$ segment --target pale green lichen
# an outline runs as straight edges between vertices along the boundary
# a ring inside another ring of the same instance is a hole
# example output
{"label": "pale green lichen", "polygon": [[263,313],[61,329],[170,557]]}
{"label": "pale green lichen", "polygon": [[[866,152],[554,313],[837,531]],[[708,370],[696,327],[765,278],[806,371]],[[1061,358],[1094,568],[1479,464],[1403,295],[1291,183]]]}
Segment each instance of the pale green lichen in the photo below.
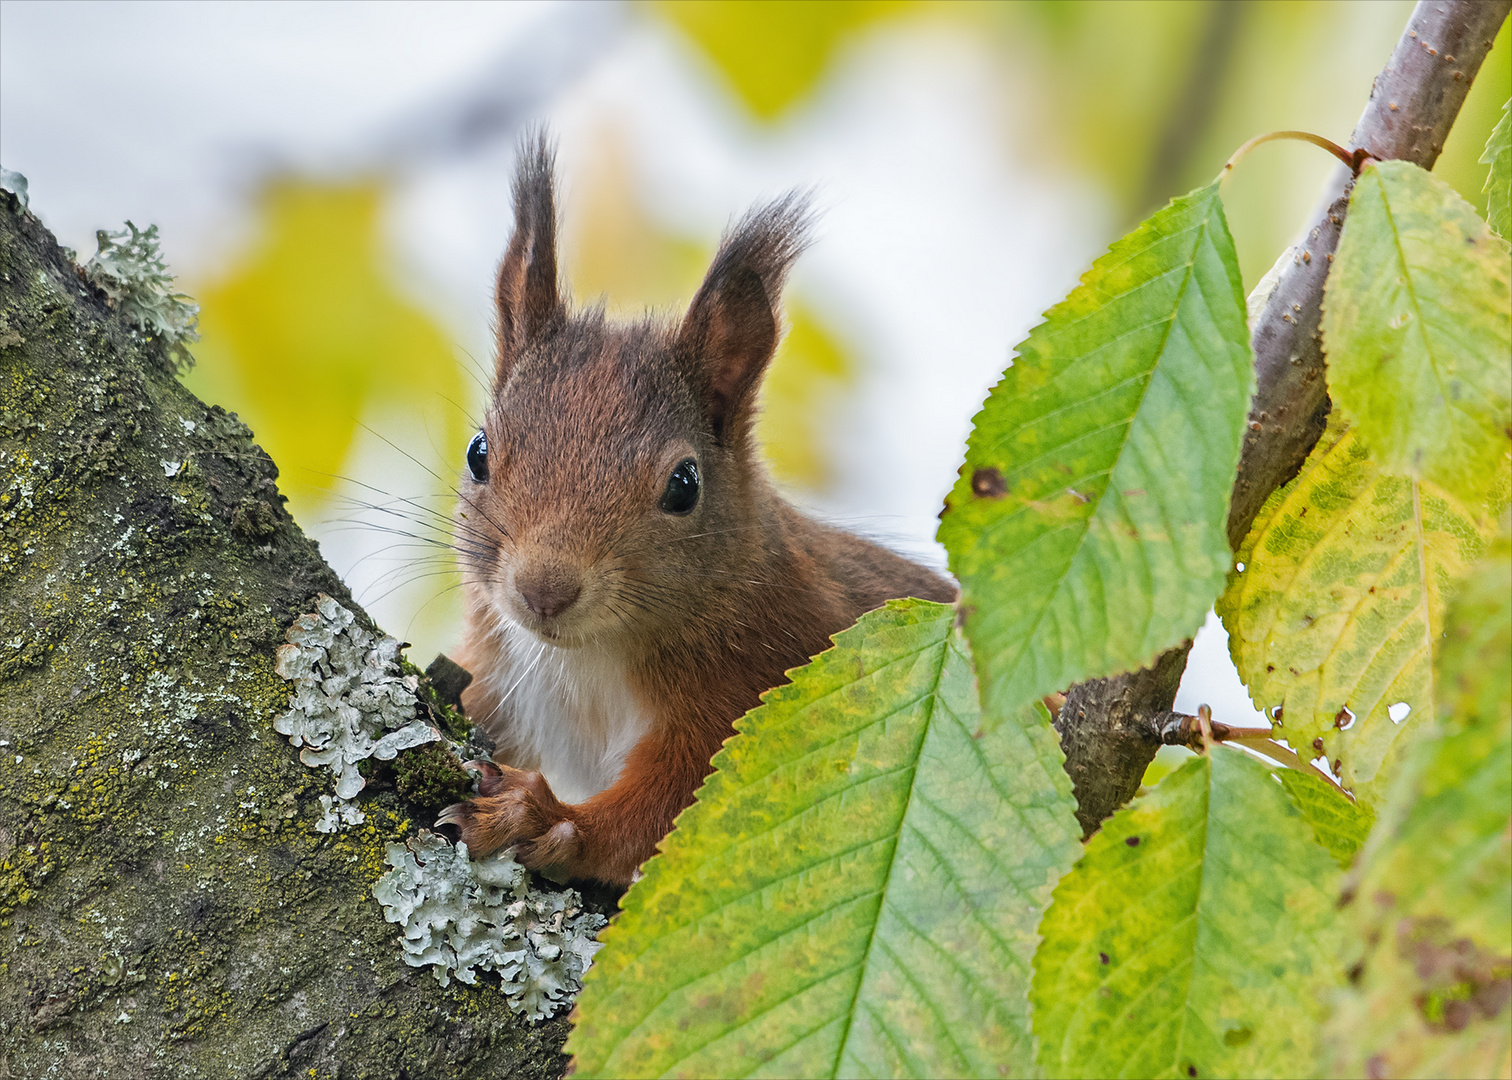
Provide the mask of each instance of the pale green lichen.
{"label": "pale green lichen", "polygon": [[[389,921],[402,925],[402,959],[412,967],[430,966],[443,987],[453,978],[474,985],[479,971],[495,973],[511,1008],[533,1020],[545,1019],[572,1000],[599,944],[593,935],[607,920],[584,909],[576,891],[536,889],[525,870],[507,853],[472,862],[465,844],[453,845],[443,837],[423,830],[417,838],[387,847],[389,870],[372,888]],[[451,752],[457,745],[417,716],[419,681],[415,674],[400,675],[399,641],[364,629],[349,610],[323,592],[317,599],[317,611],[296,618],[277,654],[276,673],[295,684],[288,711],[274,718],[274,729],[289,737],[306,766],[328,769],[337,776],[336,796],[320,796],[322,811],[314,829],[327,833],[363,823],[365,814],[352,800],[366,784],[357,763],[368,758],[391,760],[402,750],[437,742]]]}
{"label": "pale green lichen", "polygon": [[157,226],[152,225],[141,231],[128,219],[125,229],[117,231],[97,230],[98,251],[82,268],[89,281],[103,290],[117,309],[141,332],[164,343],[173,359],[186,366],[193,363],[186,346],[200,339],[197,330],[199,308],[187,295],[172,291],[174,279],[161,255]]}
{"label": "pale green lichen", "polygon": [[372,887],[389,921],[403,926],[402,957],[412,967],[430,966],[443,987],[453,977],[472,985],[480,971],[495,973],[512,1009],[535,1021],[546,1018],[573,1000],[600,944],[594,935],[607,921],[603,916],[582,910],[582,900],[574,890],[550,891],[533,888],[527,872],[506,852],[473,863],[464,844],[454,844],[423,829],[417,838],[387,847],[387,861],[393,868]]}
{"label": "pale green lichen", "polygon": [[366,822],[366,814],[353,803],[323,794],[319,799],[322,810],[321,816],[316,820],[314,827],[318,832],[327,833],[337,832],[344,826],[354,826]]}
{"label": "pale green lichen", "polygon": [[[365,759],[392,760],[399,751],[441,739],[441,732],[417,717],[417,677],[399,675],[399,641],[373,633],[358,624],[353,614],[323,592],[317,600],[317,612],[299,616],[287,632],[288,643],[278,649],[275,671],[295,684],[289,710],[275,718],[274,728],[301,749],[301,761],[309,767],[326,767],[337,776],[336,797],[345,804],[366,786],[357,764]],[[321,832],[335,831],[341,823],[361,823],[361,811],[335,810],[323,802],[326,811],[316,826]]]}
{"label": "pale green lichen", "polygon": [[26,176],[18,172],[0,167],[0,187],[15,194],[23,210],[29,206],[29,183]]}

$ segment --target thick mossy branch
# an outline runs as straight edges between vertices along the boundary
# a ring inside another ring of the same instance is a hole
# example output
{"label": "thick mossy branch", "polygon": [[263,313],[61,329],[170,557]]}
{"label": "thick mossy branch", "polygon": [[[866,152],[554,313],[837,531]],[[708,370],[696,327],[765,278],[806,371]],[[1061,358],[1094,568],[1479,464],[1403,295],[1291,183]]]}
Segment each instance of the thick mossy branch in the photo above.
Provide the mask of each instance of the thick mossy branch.
{"label": "thick mossy branch", "polygon": [[385,869],[385,847],[413,834],[412,807],[391,784],[364,796],[365,823],[336,835],[315,831],[329,778],[300,764],[271,721],[288,707],[288,686],[273,670],[286,627],[324,591],[350,605],[349,594],[284,511],[273,465],[236,418],[198,401],[174,380],[163,340],[145,340],[79,271],[11,194],[0,193],[0,1058],[6,1075],[229,1077],[558,1076],[565,1019],[534,1027],[512,1014],[493,986],[441,988],[429,975],[401,964],[395,934],[369,890]]}

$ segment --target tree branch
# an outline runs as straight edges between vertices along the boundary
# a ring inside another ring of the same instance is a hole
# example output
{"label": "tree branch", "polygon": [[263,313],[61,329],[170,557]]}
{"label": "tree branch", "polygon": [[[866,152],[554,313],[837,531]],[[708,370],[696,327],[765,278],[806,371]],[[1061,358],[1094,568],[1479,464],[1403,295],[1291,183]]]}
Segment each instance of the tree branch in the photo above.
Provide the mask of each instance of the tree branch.
{"label": "tree branch", "polygon": [[[1231,547],[1237,549],[1269,495],[1294,477],[1324,429],[1329,410],[1319,324],[1324,284],[1345,216],[1352,177],[1341,166],[1325,210],[1297,247],[1251,333],[1257,382],[1226,527]],[[1474,79],[1512,5],[1512,0],[1419,0],[1388,63],[1374,83],[1370,99],[1349,143],[1380,159],[1401,159],[1432,168]],[[1079,804],[1078,817],[1088,835],[1134,794],[1161,741],[1156,715],[1170,710],[1190,646],[1189,642],[1160,656],[1151,667],[1105,679],[1089,680],[1070,689],[1056,722]]]}
{"label": "tree branch", "polygon": [[[1340,168],[1326,212],[1315,223],[1282,275],[1255,326],[1252,341],[1258,383],[1230,507],[1228,534],[1231,546],[1237,550],[1268,496],[1294,476],[1324,428],[1329,408],[1319,327],[1323,288],[1344,220],[1352,178]],[[1431,169],[1500,26],[1512,5],[1512,0],[1421,0],[1385,68],[1375,81],[1371,96],[1348,147],[1366,149],[1375,159],[1402,159]]]}
{"label": "tree branch", "polygon": [[0,1076],[291,1076],[561,1077],[566,1016],[533,1027],[488,986],[443,988],[428,972],[406,966],[370,886],[384,867],[386,843],[404,840],[418,806],[396,788],[371,784],[360,827],[320,831],[328,777],[307,767],[269,722],[290,700],[274,659],[290,623],[326,591],[372,625],[282,506],[273,463],[234,416],[199,402],[173,376],[173,359],[84,279],[47,230],[8,191],[0,196],[0,750]]}

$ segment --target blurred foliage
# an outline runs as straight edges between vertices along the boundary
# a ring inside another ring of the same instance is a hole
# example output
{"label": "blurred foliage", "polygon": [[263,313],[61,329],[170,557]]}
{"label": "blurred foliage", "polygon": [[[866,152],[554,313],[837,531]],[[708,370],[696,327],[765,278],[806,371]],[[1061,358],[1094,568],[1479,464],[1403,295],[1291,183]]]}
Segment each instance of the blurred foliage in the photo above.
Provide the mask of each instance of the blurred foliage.
{"label": "blurred foliage", "polygon": [[759,118],[771,121],[811,92],[825,74],[837,49],[857,32],[877,20],[920,6],[910,0],[829,0],[823,4],[803,0],[693,0],[656,0],[654,7],[693,40],[726,75],[739,95]]}
{"label": "blurred foliage", "polygon": [[[776,121],[821,85],[840,47],[877,28],[915,18],[948,24],[987,42],[999,56],[1011,152],[1097,177],[1128,223],[1152,212],[1172,196],[1206,182],[1239,143],[1266,130],[1304,128],[1345,142],[1413,7],[1411,0],[1373,0],[1367,3],[1135,0],[1116,4],[1093,0],[1034,0],[1022,3],[756,3],[743,0],[679,3],[664,0],[653,7],[703,50],[758,119]],[[1253,158],[1225,189],[1245,282],[1256,282],[1298,231],[1334,164],[1313,148],[1278,145]],[[1487,167],[1477,160],[1512,86],[1508,25],[1504,25],[1445,147],[1437,172],[1480,210]]]}
{"label": "blurred foliage", "polygon": [[[1047,2],[995,8],[1004,52],[1010,116],[1030,129],[1014,136],[1080,170],[1097,176],[1130,219],[1150,213],[1167,199],[1209,179],[1237,146],[1257,133],[1284,128],[1311,130],[1345,143],[1413,8],[1412,0],[1382,0],[1350,4],[1304,2],[1242,3],[1223,40],[1212,40],[1213,23],[1229,0],[1201,2]],[[1335,163],[1312,147],[1277,144],[1251,157],[1225,185],[1224,197],[1246,284],[1254,284],[1302,227]],[[1435,171],[1480,210],[1487,167],[1477,161],[1512,84],[1508,26],[1504,24],[1459,117]],[[1223,65],[1204,73],[1198,45],[1225,50]],[[1193,114],[1187,99],[1200,94],[1213,98],[1206,113]],[[1183,122],[1200,121],[1199,129],[1180,133]]]}
{"label": "blurred foliage", "polygon": [[[1099,3],[1088,0],[1039,0],[1030,4],[993,4],[991,14],[998,47],[1004,51],[1008,115],[1028,128],[1017,135],[1040,152],[1100,178],[1131,218],[1158,208],[1133,205],[1156,163],[1160,133],[1168,116],[1183,104],[1180,96],[1206,27],[1218,10],[1218,3],[1157,2]],[[1165,192],[1160,202],[1197,184],[1186,183]]]}
{"label": "blurred foliage", "polygon": [[616,131],[606,127],[595,131],[585,168],[574,170],[564,212],[563,251],[567,277],[579,306],[601,302],[620,317],[638,318],[648,308],[670,309],[691,299],[714,252],[712,241],[686,237],[662,227],[643,206],[634,187],[634,165],[630,149]]}
{"label": "blurred foliage", "polygon": [[[756,117],[773,121],[816,92],[843,46],[877,27],[921,18],[954,25],[999,51],[1014,143],[1034,156],[1097,175],[1127,216],[1150,211],[1139,201],[1158,188],[1157,201],[1211,175],[1228,152],[1251,134],[1275,127],[1303,127],[1344,139],[1411,7],[1410,0],[1345,5],[1293,2],[1242,5],[1219,26],[1220,2],[1049,0],[1010,4],[921,3],[916,0],[852,0],[823,4],[742,1],[681,3],[659,0],[650,6],[705,52]],[[336,185],[282,178],[263,191],[261,240],[222,280],[195,290],[203,303],[201,365],[187,380],[196,392],[240,411],[281,466],[297,512],[320,504],[353,443],[360,416],[417,401],[463,401],[464,379],[446,332],[397,293],[385,276],[390,259],[378,239],[382,190],[372,181]],[[647,213],[625,181],[632,152],[607,133],[600,141],[607,168],[594,169],[567,221],[576,241],[568,261],[580,296],[605,295],[626,312],[684,303],[697,286],[713,243],[668,231]],[[829,483],[823,419],[855,376],[855,364],[803,303],[789,303],[791,330],[768,379],[760,435],[779,479],[815,490]],[[1316,187],[1332,165],[1312,148],[1289,146],[1254,156],[1225,192],[1246,281],[1257,279],[1302,222]],[[1437,170],[1479,209],[1487,167],[1476,160],[1512,84],[1507,25],[1502,28]],[[461,410],[447,408],[434,441],[458,446],[469,425]],[[1224,51],[1211,86],[1197,79],[1203,49]],[[1211,96],[1209,108],[1192,113],[1191,97]],[[1180,123],[1195,116],[1202,129],[1180,133]]]}
{"label": "blurred foliage", "polygon": [[[634,174],[629,152],[617,135],[606,129],[593,143],[594,160],[572,187],[572,200],[566,214],[566,270],[579,304],[602,302],[619,316],[634,318],[654,307],[678,316],[697,289],[713,255],[715,242],[688,238],[662,226],[649,213],[626,178]],[[833,480],[827,420],[856,376],[856,365],[808,307],[790,294],[783,303],[789,328],[764,381],[756,433],[769,467],[780,483],[816,492],[825,490]]]}
{"label": "blurred foliage", "polygon": [[832,481],[830,449],[826,444],[827,419],[843,399],[856,374],[855,366],[810,310],[794,299],[786,304],[789,329],[764,383],[756,431],[768,463],[779,481],[816,491],[825,489]]}
{"label": "blurred foliage", "polygon": [[471,422],[458,404],[464,400],[463,376],[447,333],[397,291],[386,275],[392,260],[379,239],[383,189],[372,181],[329,186],[306,180],[282,179],[269,184],[260,197],[259,241],[217,282],[199,286],[202,340],[196,351],[201,362],[184,381],[197,395],[237,411],[282,470],[281,485],[297,515],[307,522],[334,487],[363,418],[385,408],[423,409],[439,443],[464,446]]}

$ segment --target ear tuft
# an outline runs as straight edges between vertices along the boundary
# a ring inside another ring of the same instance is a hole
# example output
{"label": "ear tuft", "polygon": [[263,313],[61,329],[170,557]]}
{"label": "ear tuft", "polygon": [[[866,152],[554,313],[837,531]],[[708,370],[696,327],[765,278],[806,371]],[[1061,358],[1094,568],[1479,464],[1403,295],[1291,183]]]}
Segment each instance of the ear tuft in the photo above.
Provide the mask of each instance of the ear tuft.
{"label": "ear tuft", "polygon": [[528,131],[521,139],[513,185],[515,218],[513,234],[498,273],[495,292],[496,315],[498,322],[498,381],[502,385],[522,351],[566,318],[557,278],[555,195],[554,190],[555,147],[544,128]]}
{"label": "ear tuft", "polygon": [[717,435],[724,441],[741,436],[752,412],[756,390],[775,349],[779,335],[781,290],[790,267],[808,243],[812,222],[809,192],[794,191],[767,205],[753,209],[725,235],[703,283],[690,306],[679,333],[679,342],[705,384],[708,411]]}

